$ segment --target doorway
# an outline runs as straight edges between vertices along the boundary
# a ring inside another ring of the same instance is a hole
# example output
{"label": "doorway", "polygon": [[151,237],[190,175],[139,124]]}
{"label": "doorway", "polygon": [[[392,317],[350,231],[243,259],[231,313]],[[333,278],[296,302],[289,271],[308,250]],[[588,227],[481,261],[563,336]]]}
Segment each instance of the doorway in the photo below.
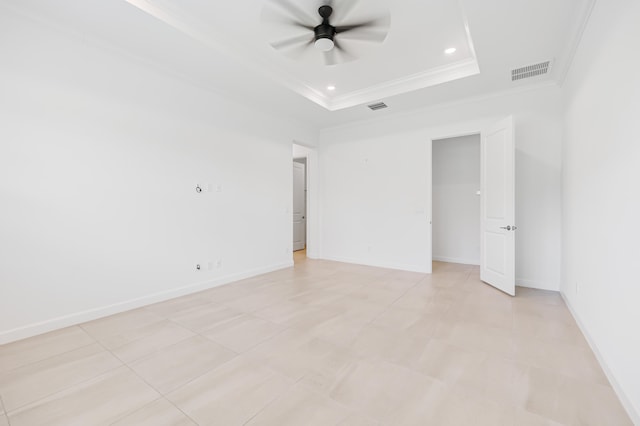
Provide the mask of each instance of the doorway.
{"label": "doorway", "polygon": [[[304,166],[304,177],[301,184],[294,176],[291,187],[293,193],[298,193],[298,201],[294,200],[295,195],[292,194],[292,201],[291,212],[299,216],[299,224],[292,226],[292,233],[288,238],[292,243],[292,259],[294,264],[298,264],[302,261],[307,259],[318,259],[320,255],[319,227],[318,194],[318,154],[316,148],[294,140],[292,147],[292,157],[294,170],[300,166]],[[303,242],[302,249],[295,251],[302,246],[299,241]],[[298,218],[292,217],[294,223]],[[298,177],[303,174],[299,170]],[[299,230],[293,229],[297,226]],[[302,234],[303,239],[299,240]]]}
{"label": "doorway", "polygon": [[473,134],[464,136],[433,140],[432,147],[432,255],[433,261],[471,265],[481,265],[481,199],[480,195],[481,179],[481,134]]}
{"label": "doorway", "polygon": [[[479,189],[480,217],[480,280],[511,296],[515,296],[515,232],[518,228],[515,223],[515,156],[516,146],[513,117],[509,116],[501,120],[485,124],[480,131],[480,157],[478,162],[480,171],[480,182]],[[440,211],[435,218],[434,210],[443,206],[443,202],[433,198],[434,187],[432,174],[432,184],[429,189],[431,226],[430,238],[432,243],[431,257],[440,256],[456,259],[459,255],[445,255],[434,252],[434,235],[442,221],[452,222],[448,215],[453,214],[455,219],[463,209],[445,210],[444,216]],[[434,159],[433,145],[444,138],[449,140],[470,135],[477,135],[479,131],[467,129],[429,140],[429,151],[432,168],[438,167],[447,171],[455,170],[455,166],[445,167],[448,160]],[[458,230],[462,228],[461,222],[454,221],[448,229]],[[444,186],[444,197],[450,197],[453,186]],[[451,232],[438,232],[448,241]],[[472,163],[468,166],[458,166],[469,173],[468,167],[474,167]],[[471,262],[459,256],[458,261]]]}
{"label": "doorway", "polygon": [[306,239],[307,193],[307,178],[306,174],[307,166],[307,158],[293,158],[293,207],[292,211],[293,227],[293,251],[298,252],[306,250]]}

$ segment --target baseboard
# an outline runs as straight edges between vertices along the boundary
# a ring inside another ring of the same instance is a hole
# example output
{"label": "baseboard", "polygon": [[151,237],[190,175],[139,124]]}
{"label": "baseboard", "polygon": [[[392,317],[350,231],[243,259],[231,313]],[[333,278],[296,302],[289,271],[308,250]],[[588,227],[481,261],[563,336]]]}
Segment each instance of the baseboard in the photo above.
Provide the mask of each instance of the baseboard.
{"label": "baseboard", "polygon": [[354,264],[359,265],[376,267],[390,269],[400,270],[412,272],[425,273],[431,273],[431,267],[419,266],[414,265],[402,264],[379,262],[373,262],[361,259],[348,258],[336,256],[322,256],[323,260],[335,261],[337,262]]}
{"label": "baseboard", "polygon": [[449,263],[452,263],[468,265],[474,265],[478,266],[480,265],[479,261],[475,260],[466,259],[460,258],[453,258],[449,257],[437,256],[434,255],[432,258],[433,261],[437,261]]}
{"label": "baseboard", "polygon": [[552,285],[548,282],[544,281],[531,280],[516,278],[516,285],[521,287],[525,287],[535,289],[551,291],[556,291],[556,292],[560,291],[559,287]]}
{"label": "baseboard", "polygon": [[612,387],[622,404],[634,425],[640,425],[640,413],[636,411],[636,409],[628,398],[605,361],[595,342],[588,331],[584,324],[564,292],[560,291],[561,296],[576,322],[582,333],[585,337],[590,347],[603,370]]}
{"label": "baseboard", "polygon": [[228,275],[211,280],[197,283],[114,304],[67,315],[6,331],[0,333],[0,345],[71,326],[156,303],[205,290],[224,285],[233,282],[293,266],[293,261],[283,263],[255,269],[239,273]]}

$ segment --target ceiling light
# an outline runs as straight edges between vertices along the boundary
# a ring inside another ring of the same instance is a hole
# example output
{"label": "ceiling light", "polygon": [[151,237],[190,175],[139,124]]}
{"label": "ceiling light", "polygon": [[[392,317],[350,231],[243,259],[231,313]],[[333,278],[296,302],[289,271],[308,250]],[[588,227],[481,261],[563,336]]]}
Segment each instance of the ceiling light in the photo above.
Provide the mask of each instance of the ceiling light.
{"label": "ceiling light", "polygon": [[447,48],[444,52],[449,55],[450,55],[456,52],[457,49],[453,47],[449,48]]}
{"label": "ceiling light", "polygon": [[333,85],[329,85],[328,87],[327,85],[327,90],[332,91],[333,91],[337,88]]}
{"label": "ceiling light", "polygon": [[315,47],[319,50],[324,52],[329,51],[334,48],[334,43],[332,39],[324,37],[320,38],[318,38],[315,42]]}

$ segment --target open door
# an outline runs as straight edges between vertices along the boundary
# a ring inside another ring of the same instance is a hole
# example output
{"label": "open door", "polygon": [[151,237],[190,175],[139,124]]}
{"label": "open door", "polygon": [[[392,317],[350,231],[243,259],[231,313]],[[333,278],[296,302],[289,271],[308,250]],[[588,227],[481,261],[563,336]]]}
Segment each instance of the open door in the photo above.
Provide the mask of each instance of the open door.
{"label": "open door", "polygon": [[513,126],[513,118],[509,117],[481,131],[481,259],[480,272],[481,280],[510,295],[515,296],[515,146]]}
{"label": "open door", "polygon": [[305,165],[297,162],[293,162],[293,251],[303,250],[306,246],[306,180]]}

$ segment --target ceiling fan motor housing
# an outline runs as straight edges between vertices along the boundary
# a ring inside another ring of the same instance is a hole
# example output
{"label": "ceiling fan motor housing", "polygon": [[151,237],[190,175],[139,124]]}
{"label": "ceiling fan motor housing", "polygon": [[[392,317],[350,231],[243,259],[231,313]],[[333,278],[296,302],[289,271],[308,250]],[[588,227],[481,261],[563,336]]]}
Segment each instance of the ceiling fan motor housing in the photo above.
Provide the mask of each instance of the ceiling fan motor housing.
{"label": "ceiling fan motor housing", "polygon": [[325,25],[324,23],[314,28],[315,38],[317,40],[323,38],[327,38],[333,40],[334,37],[336,33],[336,29],[332,26],[327,24]]}
{"label": "ceiling fan motor housing", "polygon": [[320,7],[318,11],[320,15],[323,19],[322,23],[314,28],[315,40],[326,38],[332,40],[336,33],[336,28],[329,23],[329,18],[332,14],[333,10],[331,6],[326,5]]}

